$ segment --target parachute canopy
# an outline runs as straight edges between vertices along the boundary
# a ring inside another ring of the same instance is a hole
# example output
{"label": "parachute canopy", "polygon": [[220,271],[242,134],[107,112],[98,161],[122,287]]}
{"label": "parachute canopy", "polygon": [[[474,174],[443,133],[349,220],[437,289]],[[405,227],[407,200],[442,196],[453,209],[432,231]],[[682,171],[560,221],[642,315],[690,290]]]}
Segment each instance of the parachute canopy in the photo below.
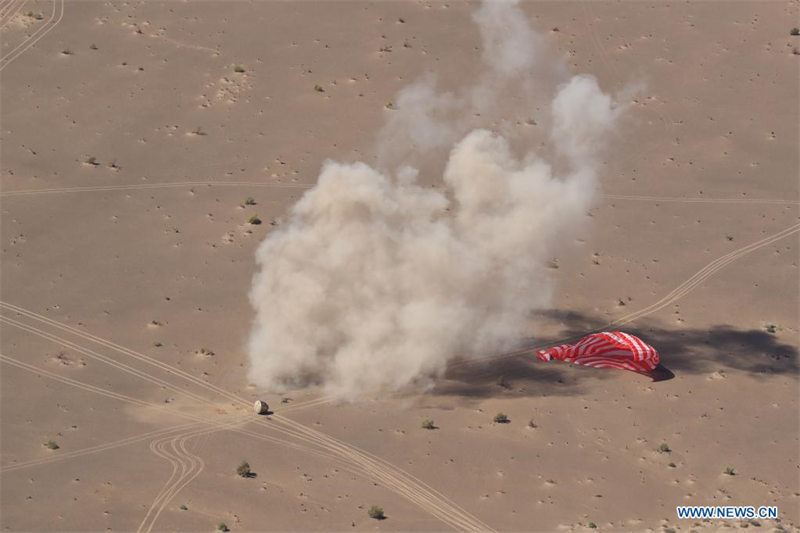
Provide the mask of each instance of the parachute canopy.
{"label": "parachute canopy", "polygon": [[571,345],[567,344],[558,346],[545,350],[537,350],[537,358],[543,361],[558,360],[585,366],[622,369],[640,372],[648,372],[654,369],[659,363],[659,356],[656,349],[635,336],[619,331],[592,334]]}

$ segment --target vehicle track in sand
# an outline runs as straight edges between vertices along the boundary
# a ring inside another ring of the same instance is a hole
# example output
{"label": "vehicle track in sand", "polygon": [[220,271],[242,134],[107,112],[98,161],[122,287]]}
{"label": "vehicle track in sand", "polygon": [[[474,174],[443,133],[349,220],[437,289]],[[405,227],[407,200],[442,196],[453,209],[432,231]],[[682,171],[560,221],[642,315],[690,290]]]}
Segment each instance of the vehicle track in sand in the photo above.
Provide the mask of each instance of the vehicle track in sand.
{"label": "vehicle track in sand", "polygon": [[484,363],[495,360],[500,360],[527,354],[554,344],[565,344],[577,341],[586,335],[611,329],[628,324],[638,319],[656,312],[666,307],[688,294],[709,278],[733,262],[756,250],[796,233],[800,232],[800,224],[795,224],[776,233],[730,252],[709,263],[686,280],[661,299],[646,307],[614,320],[604,326],[594,330],[583,333],[579,336],[561,339],[547,344],[541,344],[506,353],[458,361],[449,366],[453,368],[479,363]]}
{"label": "vehicle track in sand", "polygon": [[[192,437],[224,430],[230,430],[264,440],[293,448],[323,458],[332,463],[338,464],[342,469],[358,475],[364,475],[363,460],[353,455],[346,445],[339,446],[333,451],[339,453],[326,453],[280,439],[237,428],[238,424],[252,421],[251,416],[245,416],[234,422],[215,426],[211,428],[191,431],[154,440],[150,448],[159,456],[169,461],[173,467],[173,472],[151,508],[140,530],[150,530],[161,511],[176,494],[196,477],[202,469],[196,459],[185,449],[186,441]],[[427,489],[415,494],[413,482],[410,487],[407,481],[393,479],[392,473],[379,464],[371,461],[376,472],[372,477],[396,492],[424,508],[428,508],[429,512],[446,523],[453,525],[455,529],[488,531],[492,529],[484,525],[477,527],[465,516],[451,515],[447,506],[437,505],[434,489]],[[29,371],[87,390],[139,405],[148,405],[162,409],[163,405],[153,404],[86,385],[71,379],[22,363]],[[287,419],[281,420],[292,428],[284,432],[301,441],[330,450],[329,440],[323,438],[326,436]],[[306,438],[294,431],[298,427],[312,437]],[[167,443],[173,448],[173,454],[166,450]],[[1,359],[7,363],[11,359],[4,355]],[[178,412],[182,416],[190,415]],[[348,456],[355,460],[347,460]],[[140,436],[137,441],[143,440]]]}
{"label": "vehicle track in sand", "polygon": [[150,445],[150,451],[168,461],[172,467],[172,474],[156,497],[148,510],[137,531],[148,533],[152,530],[159,516],[174,497],[203,471],[205,464],[202,458],[187,449],[187,441],[195,437],[234,428],[249,421],[250,417],[223,426],[206,429],[196,429],[184,432],[175,436],[168,436],[153,440]]}
{"label": "vehicle track in sand", "polygon": [[[439,494],[419,480],[411,476],[407,477],[388,467],[383,460],[352,446],[279,415],[274,415],[273,419],[283,425],[283,433],[309,444],[319,446],[340,456],[355,465],[393,490],[429,510],[436,517],[452,525],[457,529],[470,529],[470,517],[457,512],[453,514],[448,505],[439,507]],[[613,321],[605,328],[623,325],[664,308],[690,292],[707,279],[732,262],[762,247],[800,231],[800,224],[796,224],[777,233],[733,251],[711,262],[654,304]],[[218,394],[222,392],[229,398],[244,404],[249,403],[241,398],[200,380],[203,387],[209,388]],[[528,348],[522,350],[489,358],[483,360],[511,357],[527,353],[537,348]],[[119,349],[128,350],[86,333],[84,337],[98,343],[97,339]],[[329,402],[328,397],[305,402],[312,405]],[[75,329],[37,315],[67,330]],[[423,491],[407,490],[418,483],[422,485]],[[485,523],[473,529],[488,529]],[[568,342],[573,339],[564,339],[558,342]],[[11,309],[20,310],[17,306],[10,306]],[[5,307],[10,305],[4,302],[0,304]],[[176,368],[172,370],[176,372],[184,373]],[[83,336],[83,332],[75,330]],[[199,378],[189,376],[194,380]]]}
{"label": "vehicle track in sand", "polygon": [[0,4],[0,30],[6,27],[22,9],[27,0],[8,0]]}
{"label": "vehicle track in sand", "polygon": [[[391,490],[408,499],[457,530],[490,531],[490,527],[479,520],[414,476],[376,456],[284,417],[272,416],[282,424],[272,424],[263,419],[264,427],[332,454],[363,474],[376,480]],[[250,407],[250,402],[183,371],[129,349],[6,302],[0,302],[0,308],[49,325],[130,356],[166,371],[239,403],[243,407]],[[169,389],[175,385],[113,360],[94,351],[82,347],[68,340],[48,333],[38,328],[23,324],[3,316],[0,320],[68,347],[80,353],[103,361],[119,369]],[[179,388],[174,391],[200,401],[205,400],[184,388]]]}
{"label": "vehicle track in sand", "polygon": [[[194,426],[211,426],[218,427],[229,422],[216,422],[205,417],[175,410],[162,403],[149,402],[121,394],[60,375],[4,355],[0,353],[0,361],[33,373],[88,392],[98,394],[135,405],[152,408],[168,412],[176,416],[192,420],[192,422],[185,424],[130,437],[116,441],[66,453],[61,453],[48,457],[4,466],[0,471],[5,472],[85,455],[92,453],[98,453],[113,448],[130,444]],[[235,427],[234,432],[249,436],[269,442],[290,447],[334,462],[338,460],[337,456],[306,447],[283,439]],[[252,420],[252,415],[227,415],[222,417],[223,420],[235,416],[242,421]],[[360,475],[356,470],[347,470]]]}
{"label": "vehicle track in sand", "polygon": [[641,196],[630,195],[604,194],[601,196],[606,199],[613,200],[641,201],[679,203],[706,203],[729,204],[762,204],[785,205],[800,205],[800,200],[792,200],[752,198],[712,198],[690,197]]}
{"label": "vehicle track in sand", "polygon": [[64,0],[52,0],[53,8],[49,19],[21,43],[0,58],[0,72],[4,69],[22,54],[33,46],[57,25],[62,20],[64,13]]}
{"label": "vehicle track in sand", "polygon": [[256,182],[238,181],[189,181],[187,182],[174,182],[152,183],[88,186],[45,189],[33,189],[9,191],[0,191],[0,197],[9,197],[45,194],[56,194],[90,192],[120,191],[139,190],[208,186],[241,186],[294,189],[308,189],[314,186],[308,184]]}
{"label": "vehicle track in sand", "polygon": [[[0,473],[10,472],[28,467],[31,467],[53,462],[89,455],[155,438],[170,433],[191,427],[196,427],[205,424],[202,422],[190,422],[178,426],[152,431],[141,434],[128,437],[114,441],[70,452],[54,454],[49,457],[42,458],[11,464],[0,468]],[[8,362],[1,357],[0,355],[0,361]],[[33,372],[38,372],[38,370],[33,370]]]}
{"label": "vehicle track in sand", "polygon": [[[223,187],[227,186],[242,187],[257,187],[299,189],[308,189],[313,188],[315,184],[258,182],[252,181],[187,181],[185,182],[171,182],[88,186],[0,191],[0,197],[6,197],[27,196],[45,194],[65,194],[69,193],[123,191],[208,186],[209,187]],[[729,204],[760,204],[783,205],[800,205],[800,200],[771,199],[767,198],[717,198],[622,195],[618,194],[600,194],[601,198],[609,200],[644,201],[676,203],[706,203]]]}

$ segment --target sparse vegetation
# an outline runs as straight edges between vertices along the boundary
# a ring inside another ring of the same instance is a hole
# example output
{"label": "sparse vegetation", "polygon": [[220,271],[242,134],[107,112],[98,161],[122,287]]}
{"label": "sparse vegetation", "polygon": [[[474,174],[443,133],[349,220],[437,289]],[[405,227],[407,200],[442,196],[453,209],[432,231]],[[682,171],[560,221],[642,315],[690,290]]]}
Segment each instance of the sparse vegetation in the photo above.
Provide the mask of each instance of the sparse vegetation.
{"label": "sparse vegetation", "polygon": [[671,462],[667,465],[671,468],[676,468],[676,464],[673,462]]}
{"label": "sparse vegetation", "polygon": [[659,446],[658,451],[661,453],[669,453],[672,451],[668,445],[667,443],[663,443]]}
{"label": "sparse vegetation", "polygon": [[795,36],[796,36],[800,35],[800,28],[796,27],[795,27],[790,30],[790,35]]}
{"label": "sparse vegetation", "polygon": [[767,333],[774,334],[777,332],[777,327],[776,325],[771,323],[766,323],[768,324],[765,324],[764,328]]}
{"label": "sparse vegetation", "polygon": [[291,398],[285,397],[281,400],[282,405],[283,404],[288,404],[291,400]]}
{"label": "sparse vegetation", "polygon": [[252,206],[256,205],[256,202],[254,198],[250,196],[247,196],[244,201],[244,205],[248,206]]}
{"label": "sparse vegetation", "polygon": [[508,423],[509,419],[505,413],[499,412],[494,416],[493,421],[496,423]]}
{"label": "sparse vegetation", "polygon": [[260,218],[256,215],[252,215],[248,220],[248,223],[252,225],[260,225],[262,222]]}
{"label": "sparse vegetation", "polygon": [[32,11],[30,11],[25,15],[36,20],[43,20],[44,16],[40,13],[35,13]]}
{"label": "sparse vegetation", "polygon": [[97,160],[97,158],[93,156],[89,156],[84,162],[86,164],[92,166],[99,166],[100,164]]}
{"label": "sparse vegetation", "polygon": [[92,50],[98,50],[97,44],[93,43],[88,47]]}
{"label": "sparse vegetation", "polygon": [[433,420],[431,419],[424,419],[421,424],[421,428],[431,430],[436,429],[436,427]]}
{"label": "sparse vegetation", "polygon": [[587,526],[589,527],[587,528],[596,529],[597,527],[597,525],[593,522],[589,522]]}
{"label": "sparse vegetation", "polygon": [[372,505],[368,511],[369,517],[378,520],[382,520],[386,518],[383,510],[380,506]]}
{"label": "sparse vegetation", "polygon": [[733,467],[728,466],[728,467],[725,468],[724,473],[725,474],[731,476],[737,475]]}
{"label": "sparse vegetation", "polygon": [[60,448],[60,447],[56,442],[52,440],[48,440],[48,441],[44,443],[44,446],[51,450],[56,450]]}
{"label": "sparse vegetation", "polygon": [[203,347],[197,352],[200,356],[201,355],[208,357],[211,357],[215,355],[215,354],[216,353],[209,349],[207,349]]}
{"label": "sparse vegetation", "polygon": [[237,474],[241,477],[246,478],[252,477],[252,473],[250,465],[247,461],[242,461],[240,465],[236,469]]}
{"label": "sparse vegetation", "polygon": [[558,269],[559,267],[558,260],[556,259],[552,259],[552,260],[548,262],[548,267],[552,269]]}
{"label": "sparse vegetation", "polygon": [[314,87],[314,91],[322,93],[323,92],[325,92],[324,88],[321,86],[317,84],[315,84]]}
{"label": "sparse vegetation", "polygon": [[217,526],[217,531],[224,532],[226,532],[230,531],[230,530],[226,523],[224,522],[220,522]]}
{"label": "sparse vegetation", "polygon": [[71,55],[74,53],[69,49],[65,49],[60,53],[63,55]]}
{"label": "sparse vegetation", "polygon": [[188,508],[185,504],[181,504],[179,508],[179,509],[184,511],[188,510]]}
{"label": "sparse vegetation", "polygon": [[234,72],[238,73],[242,73],[246,72],[246,69],[241,65],[235,65],[234,68]]}
{"label": "sparse vegetation", "polygon": [[392,101],[389,101],[385,104],[385,108],[390,110],[394,109],[394,105]]}
{"label": "sparse vegetation", "polygon": [[200,136],[204,136],[208,134],[203,130],[201,126],[196,127],[191,133],[193,135]]}
{"label": "sparse vegetation", "polygon": [[528,423],[528,427],[532,429],[536,429],[538,427],[536,423],[535,423],[533,419],[530,419]]}

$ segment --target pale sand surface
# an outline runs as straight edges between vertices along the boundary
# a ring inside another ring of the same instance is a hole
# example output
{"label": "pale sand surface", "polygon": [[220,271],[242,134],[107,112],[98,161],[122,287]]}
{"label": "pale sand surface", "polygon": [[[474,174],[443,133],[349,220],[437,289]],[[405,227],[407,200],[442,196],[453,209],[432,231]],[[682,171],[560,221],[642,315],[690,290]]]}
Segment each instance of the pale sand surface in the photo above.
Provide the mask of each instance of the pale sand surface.
{"label": "pale sand surface", "polygon": [[[591,235],[558,260],[555,311],[531,320],[537,346],[591,331],[617,319],[657,347],[676,378],[655,383],[640,375],[533,362],[529,353],[455,368],[429,394],[379,398],[345,406],[329,403],[314,389],[267,397],[276,413],[269,422],[250,415],[259,391],[247,386],[245,345],[252,315],[246,296],[254,269],[254,248],[312,183],[325,157],[372,162],[375,138],[397,90],[426,72],[437,71],[444,87],[456,87],[479,42],[468,4],[432,2],[27,2],[2,1],[2,241],[2,528],[9,531],[140,530],[212,531],[221,520],[234,530],[587,530],[682,530],[744,526],[738,521],[678,521],[675,505],[778,505],[782,521],[760,521],[761,531],[800,526],[797,359],[798,341],[798,55],[800,37],[788,36],[799,12],[794,2],[527,2],[522,8],[574,71],[594,74],[611,93],[635,80],[646,82],[604,164],[601,180],[604,196],[592,213]],[[245,458],[258,476],[240,479],[233,470]],[[365,510],[377,503],[389,519],[372,521]],[[509,414],[509,425],[491,422],[498,410]],[[423,418],[433,418],[438,430],[420,429]],[[245,223],[255,213],[265,222],[258,227]],[[244,197],[253,195],[258,205],[241,208]],[[41,445],[51,438],[61,447],[52,452]]]}

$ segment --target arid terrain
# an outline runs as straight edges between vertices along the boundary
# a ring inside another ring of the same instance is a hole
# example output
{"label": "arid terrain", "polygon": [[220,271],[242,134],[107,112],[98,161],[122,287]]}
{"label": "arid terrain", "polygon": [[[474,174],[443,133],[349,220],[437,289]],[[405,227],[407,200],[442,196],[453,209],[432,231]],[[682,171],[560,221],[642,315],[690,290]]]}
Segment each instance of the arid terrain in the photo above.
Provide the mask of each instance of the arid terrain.
{"label": "arid terrain", "polygon": [[[478,4],[445,1],[327,2],[2,0],[0,214],[1,527],[5,531],[213,531],[223,524],[232,531],[461,531],[682,531],[748,527],[761,531],[798,531],[800,524],[799,316],[798,73],[798,2],[562,2],[524,1],[518,6],[571,72],[592,74],[609,94],[638,86],[599,168],[600,193],[584,236],[549,263],[554,293],[551,309],[532,316],[523,350],[455,362],[428,392],[378,395],[342,403],[315,386],[274,395],[248,383],[247,344],[254,313],[248,300],[258,244],[284,224],[289,209],[315,183],[324,159],[375,162],[375,136],[393,112],[396,92],[427,73],[436,73],[443,88],[456,88],[480,51],[480,37],[470,17]],[[672,378],[657,382],[633,373],[535,361],[534,349],[611,327],[635,333],[657,348]],[[777,505],[780,520],[678,520],[676,505]],[[255,399],[267,400],[274,414],[254,416]],[[528,110],[519,110],[519,127],[537,127]],[[384,521],[367,516],[372,505],[384,508]],[[253,469],[249,478],[235,473],[242,460]],[[509,423],[492,421],[502,411]]]}

